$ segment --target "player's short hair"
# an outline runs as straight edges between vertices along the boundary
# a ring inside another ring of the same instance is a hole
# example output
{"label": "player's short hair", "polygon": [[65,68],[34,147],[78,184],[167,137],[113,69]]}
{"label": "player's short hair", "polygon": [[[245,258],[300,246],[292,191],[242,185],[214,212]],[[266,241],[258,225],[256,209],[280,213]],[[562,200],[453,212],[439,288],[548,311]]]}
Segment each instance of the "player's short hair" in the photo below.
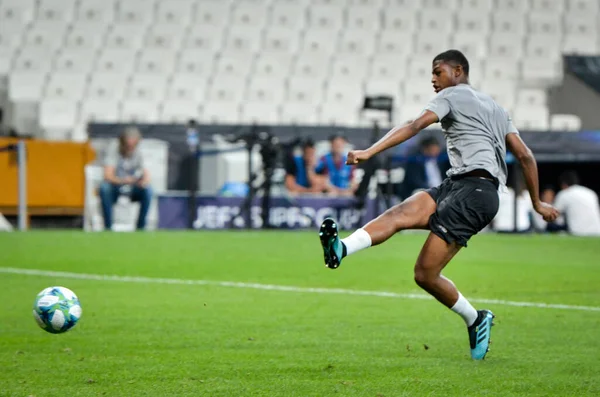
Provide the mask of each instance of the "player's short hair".
{"label": "player's short hair", "polygon": [[464,72],[468,77],[469,73],[469,63],[467,59],[463,53],[458,50],[452,49],[446,51],[439,54],[433,59],[432,64],[438,61],[447,62],[451,62],[461,66]]}
{"label": "player's short hair", "polygon": [[571,186],[579,184],[579,178],[576,172],[572,170],[567,170],[569,171],[565,171],[559,175],[559,182],[562,186],[563,185]]}

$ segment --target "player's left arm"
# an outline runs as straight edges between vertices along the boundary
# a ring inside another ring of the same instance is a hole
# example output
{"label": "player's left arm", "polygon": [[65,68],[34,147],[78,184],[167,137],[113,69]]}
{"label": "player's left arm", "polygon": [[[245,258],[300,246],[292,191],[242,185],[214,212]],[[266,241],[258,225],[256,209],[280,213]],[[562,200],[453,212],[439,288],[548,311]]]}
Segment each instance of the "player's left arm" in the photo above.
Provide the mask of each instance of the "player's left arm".
{"label": "player's left arm", "polygon": [[356,150],[348,152],[347,164],[350,165],[357,164],[360,162],[365,161],[377,154],[387,149],[402,143],[418,134],[422,130],[430,125],[439,121],[437,114],[429,110],[425,110],[418,118],[400,127],[393,128],[383,137],[369,148],[365,150]]}
{"label": "player's left arm", "polygon": [[539,196],[539,185],[537,164],[532,152],[523,141],[518,133],[509,132],[506,136],[506,143],[508,148],[515,157],[520,163],[525,180],[532,202],[533,207],[536,212],[543,216],[544,220],[548,222],[552,222],[558,217],[559,213],[552,205],[542,202]]}

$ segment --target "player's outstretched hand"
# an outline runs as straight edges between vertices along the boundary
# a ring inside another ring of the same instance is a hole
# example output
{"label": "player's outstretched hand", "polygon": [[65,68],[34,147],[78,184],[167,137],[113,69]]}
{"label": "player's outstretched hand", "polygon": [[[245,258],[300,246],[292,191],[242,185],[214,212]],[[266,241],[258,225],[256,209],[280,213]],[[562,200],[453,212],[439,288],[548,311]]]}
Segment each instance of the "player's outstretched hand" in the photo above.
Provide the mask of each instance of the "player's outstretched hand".
{"label": "player's outstretched hand", "polygon": [[369,153],[365,150],[353,150],[348,153],[346,164],[349,165],[354,165],[364,161],[368,160],[370,157]]}
{"label": "player's outstretched hand", "polygon": [[558,210],[548,203],[540,202],[535,208],[536,212],[540,214],[546,222],[552,222],[556,220],[559,215],[559,214]]}

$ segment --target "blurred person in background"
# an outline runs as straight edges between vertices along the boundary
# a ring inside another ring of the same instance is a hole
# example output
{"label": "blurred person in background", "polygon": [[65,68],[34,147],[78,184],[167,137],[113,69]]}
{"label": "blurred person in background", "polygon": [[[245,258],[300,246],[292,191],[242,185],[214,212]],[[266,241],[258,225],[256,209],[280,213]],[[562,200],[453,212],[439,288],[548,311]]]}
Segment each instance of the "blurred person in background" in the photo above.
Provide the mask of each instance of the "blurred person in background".
{"label": "blurred person in background", "polygon": [[336,195],[349,196],[353,195],[359,185],[353,182],[353,166],[346,165],[347,155],[346,147],[348,142],[345,137],[338,135],[330,136],[331,151],[321,158],[316,167],[317,173],[326,175],[328,180],[329,187],[328,188],[329,192]]}
{"label": "blurred person in background", "polygon": [[146,219],[152,196],[152,191],[150,185],[150,175],[144,166],[142,156],[138,147],[142,137],[140,131],[134,127],[129,127],[124,130],[119,138],[118,150],[109,150],[106,154],[104,161],[104,181],[99,188],[105,227],[106,231],[112,229],[112,208],[119,196],[124,195],[129,196],[133,202],[140,202],[140,209],[136,227],[139,230],[144,230],[146,223]]}
{"label": "blurred person in background", "polygon": [[322,175],[318,175],[316,168],[317,162],[315,146],[313,140],[307,139],[301,144],[302,153],[297,155],[291,155],[287,160],[285,167],[286,170],[285,185],[289,192],[298,194],[307,193],[321,193],[327,190],[326,178]]}
{"label": "blurred person in background", "polygon": [[494,231],[507,233],[514,232],[524,233],[531,230],[531,213],[534,212],[530,196],[521,182],[517,187],[518,194],[516,200],[516,215],[517,227],[515,231],[515,190],[509,187],[506,192],[499,192],[499,208],[495,218],[490,225]]}
{"label": "blurred person in background", "polygon": [[[540,215],[533,211],[532,214],[532,224],[535,231],[540,232],[556,232],[566,230],[566,227],[555,222],[546,222]],[[540,197],[541,201],[553,205],[554,203],[556,194],[552,186],[545,186],[541,192]]]}
{"label": "blurred person in background", "polygon": [[441,184],[445,176],[445,172],[449,169],[447,162],[440,161],[441,145],[435,137],[426,137],[420,141],[418,151],[411,156],[405,168],[405,177],[400,188],[400,196],[403,198],[408,198],[416,191],[430,188]]}
{"label": "blurred person in background", "polygon": [[566,225],[568,232],[574,235],[587,236],[600,236],[600,206],[598,196],[594,191],[586,187],[579,185],[579,176],[573,171],[566,171],[559,176],[560,192],[556,195],[554,206],[560,211],[561,215],[557,223]]}

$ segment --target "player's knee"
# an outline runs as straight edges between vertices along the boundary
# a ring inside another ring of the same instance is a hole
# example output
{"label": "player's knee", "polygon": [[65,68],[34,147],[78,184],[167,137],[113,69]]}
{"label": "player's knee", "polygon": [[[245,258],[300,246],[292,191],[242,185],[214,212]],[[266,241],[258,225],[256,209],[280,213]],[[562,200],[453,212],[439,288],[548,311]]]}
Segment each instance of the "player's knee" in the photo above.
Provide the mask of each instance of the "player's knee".
{"label": "player's knee", "polygon": [[417,266],[418,267],[415,267],[414,275],[414,279],[417,285],[418,285],[422,288],[426,289],[434,283],[435,279],[434,275],[433,275],[429,272]]}

